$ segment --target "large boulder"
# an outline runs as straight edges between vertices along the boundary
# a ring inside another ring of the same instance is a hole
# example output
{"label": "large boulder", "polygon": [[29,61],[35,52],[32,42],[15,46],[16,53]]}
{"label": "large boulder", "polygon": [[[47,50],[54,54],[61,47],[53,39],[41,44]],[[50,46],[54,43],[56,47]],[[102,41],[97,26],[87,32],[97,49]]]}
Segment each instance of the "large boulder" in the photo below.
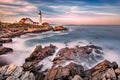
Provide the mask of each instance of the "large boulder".
{"label": "large boulder", "polygon": [[47,31],[51,30],[50,24],[46,22],[44,22],[43,24],[42,22],[41,30],[43,31]]}
{"label": "large boulder", "polygon": [[[86,71],[86,77],[83,79],[87,79],[85,78],[92,80],[108,80],[106,79],[113,80],[118,80],[117,77],[118,79],[118,74],[119,70],[118,69],[120,68],[116,67],[117,66],[107,60],[105,60],[101,62],[91,69]],[[116,68],[117,68],[117,69],[116,70]]]}
{"label": "large boulder", "polygon": [[63,67],[62,66],[54,67],[53,66],[50,70],[49,69],[45,78],[47,80],[59,80],[57,79],[62,80],[71,80],[75,75],[79,75],[83,77],[84,75],[84,68],[80,65],[72,63],[70,63],[70,64]]}
{"label": "large boulder", "polygon": [[2,67],[0,67],[0,80],[35,80],[35,77],[33,73],[28,71],[23,71],[23,68],[14,64],[9,64],[11,65],[6,65]]}
{"label": "large boulder", "polygon": [[55,26],[54,28],[53,26],[53,31],[64,31],[68,30],[68,29],[62,26]]}
{"label": "large boulder", "polygon": [[35,50],[33,52],[30,56],[31,57],[29,57],[25,59],[25,64],[24,62],[23,67],[25,70],[29,70],[33,68],[31,67],[35,66],[33,65],[39,62],[45,58],[46,57],[53,55],[53,54],[55,51],[56,47],[55,46],[50,44],[49,46],[45,46],[43,49],[41,45],[36,46]]}
{"label": "large boulder", "polygon": [[68,48],[68,47],[60,49],[57,54],[57,58],[56,56],[53,61],[55,65],[56,64],[62,64],[67,61],[72,61],[70,60],[77,62],[83,62],[88,61],[86,62],[91,61],[89,59],[91,58],[93,60],[97,58],[97,59],[102,58],[102,55],[103,53],[101,48],[93,45],[88,45],[90,46],[85,46],[81,47],[77,46],[74,48]]}
{"label": "large boulder", "polygon": [[115,73],[118,75],[120,75],[120,68],[116,68],[118,69],[115,69]]}
{"label": "large boulder", "polygon": [[45,22],[41,24],[43,25],[41,26],[46,27],[50,27],[50,24],[46,22]]}

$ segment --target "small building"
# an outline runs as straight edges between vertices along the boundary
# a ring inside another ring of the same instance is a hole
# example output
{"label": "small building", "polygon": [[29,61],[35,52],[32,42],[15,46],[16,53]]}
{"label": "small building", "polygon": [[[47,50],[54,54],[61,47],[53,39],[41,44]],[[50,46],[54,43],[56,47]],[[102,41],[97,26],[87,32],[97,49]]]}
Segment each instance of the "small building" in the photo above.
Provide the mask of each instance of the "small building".
{"label": "small building", "polygon": [[28,18],[22,18],[19,22],[19,24],[36,24],[34,25],[40,24],[38,22],[34,22],[32,19]]}

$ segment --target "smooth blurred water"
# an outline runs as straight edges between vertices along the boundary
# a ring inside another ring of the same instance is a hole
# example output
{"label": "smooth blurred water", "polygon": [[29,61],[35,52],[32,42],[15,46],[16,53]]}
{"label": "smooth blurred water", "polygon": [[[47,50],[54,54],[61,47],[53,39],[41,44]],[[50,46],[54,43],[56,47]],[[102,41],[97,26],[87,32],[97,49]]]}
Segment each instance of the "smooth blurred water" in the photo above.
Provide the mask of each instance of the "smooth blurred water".
{"label": "smooth blurred water", "polygon": [[84,45],[91,44],[91,43],[102,47],[104,51],[105,54],[104,55],[105,59],[107,59],[111,61],[115,61],[120,65],[120,47],[120,26],[64,26],[67,27],[70,29],[68,32],[53,32],[51,31],[43,33],[35,34],[27,34],[22,36],[18,38],[14,38],[13,41],[13,43],[8,43],[3,45],[5,46],[12,47],[14,49],[14,53],[9,54],[1,56],[4,58],[9,60],[9,61],[17,63],[18,65],[22,65],[20,64],[24,63],[24,59],[30,55],[30,54],[34,49],[36,45],[40,44],[44,46],[46,45],[53,44],[60,48],[65,47],[66,45],[66,43],[69,47],[73,47],[77,45]]}

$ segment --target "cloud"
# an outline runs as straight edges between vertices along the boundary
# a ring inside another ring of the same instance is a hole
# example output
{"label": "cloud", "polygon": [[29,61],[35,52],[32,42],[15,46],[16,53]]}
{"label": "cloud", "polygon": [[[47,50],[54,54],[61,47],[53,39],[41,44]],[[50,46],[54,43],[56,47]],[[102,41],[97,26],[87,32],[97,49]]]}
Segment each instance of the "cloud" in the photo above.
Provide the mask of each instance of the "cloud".
{"label": "cloud", "polygon": [[[37,7],[33,5],[33,4],[26,1],[20,0],[0,0],[0,7],[1,11],[0,9],[0,15],[4,16],[10,16],[11,14],[11,16],[15,15],[19,15],[22,14],[26,15],[35,11],[37,11]],[[1,17],[2,16],[0,16],[0,17]]]}
{"label": "cloud", "polygon": [[[80,16],[78,15],[89,16],[115,16],[120,15],[120,14],[109,12],[100,11],[96,10],[86,10],[86,7],[74,6],[67,6],[59,5],[61,6],[57,5],[59,6],[47,6],[50,8],[57,11],[63,13],[59,16],[64,16],[64,15],[69,16],[69,15],[74,16],[72,15],[77,15]],[[96,6],[99,8],[100,8],[100,6]],[[59,13],[57,14],[59,15]],[[90,6],[90,8],[91,8],[91,7]],[[88,9],[88,8],[87,7],[87,9]]]}
{"label": "cloud", "polygon": [[[8,21],[9,20],[13,21],[18,20],[23,17],[29,17],[35,20],[37,20],[37,13],[38,9],[42,9],[43,21],[47,21],[51,23],[64,24],[68,24],[72,22],[76,24],[83,24],[85,23],[90,24],[95,24],[95,22],[101,24],[106,23],[104,24],[110,23],[108,24],[113,24],[113,22],[117,24],[120,20],[120,19],[118,19],[120,16],[120,4],[119,6],[117,2],[117,5],[110,5],[108,1],[108,3],[102,3],[101,6],[100,3],[95,3],[93,4],[86,0],[80,0],[82,1],[76,0],[73,1],[69,0],[51,0],[53,1],[49,0],[0,0],[0,20]],[[99,5],[95,5],[98,4],[99,4]]]}

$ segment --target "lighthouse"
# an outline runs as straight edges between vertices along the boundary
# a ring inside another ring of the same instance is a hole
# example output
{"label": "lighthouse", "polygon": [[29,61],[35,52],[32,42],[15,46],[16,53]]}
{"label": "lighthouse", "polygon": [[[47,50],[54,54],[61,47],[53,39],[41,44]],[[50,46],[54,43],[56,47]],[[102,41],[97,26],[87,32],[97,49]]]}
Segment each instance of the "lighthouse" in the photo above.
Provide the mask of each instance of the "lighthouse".
{"label": "lighthouse", "polygon": [[42,17],[41,10],[39,10],[38,15],[39,24],[41,25],[42,23]]}

